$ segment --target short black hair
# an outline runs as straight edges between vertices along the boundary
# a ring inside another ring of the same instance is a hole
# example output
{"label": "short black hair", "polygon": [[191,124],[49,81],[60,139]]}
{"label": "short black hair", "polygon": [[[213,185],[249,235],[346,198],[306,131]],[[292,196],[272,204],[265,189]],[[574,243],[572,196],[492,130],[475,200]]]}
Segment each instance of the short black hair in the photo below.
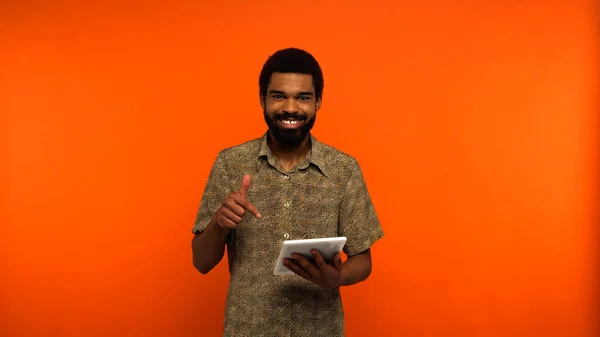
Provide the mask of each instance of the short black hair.
{"label": "short black hair", "polygon": [[266,97],[267,89],[273,73],[291,73],[311,75],[315,92],[316,99],[321,99],[324,85],[322,69],[317,61],[311,54],[304,50],[297,48],[285,48],[277,51],[269,57],[264,64],[259,77],[259,94],[261,98]]}

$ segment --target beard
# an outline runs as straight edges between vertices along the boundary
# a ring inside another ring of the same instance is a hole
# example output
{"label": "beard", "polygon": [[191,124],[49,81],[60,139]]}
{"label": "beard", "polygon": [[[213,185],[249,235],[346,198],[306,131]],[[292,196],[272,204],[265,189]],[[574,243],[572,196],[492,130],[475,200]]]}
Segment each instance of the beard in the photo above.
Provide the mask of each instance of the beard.
{"label": "beard", "polygon": [[[300,145],[306,138],[313,127],[316,120],[316,113],[310,120],[304,115],[283,113],[281,114],[275,114],[273,118],[270,117],[264,109],[263,113],[265,121],[268,126],[270,133],[281,146],[288,147],[294,147]],[[277,122],[287,118],[293,118],[299,121],[304,121],[303,125],[298,130],[285,129],[278,126]]]}

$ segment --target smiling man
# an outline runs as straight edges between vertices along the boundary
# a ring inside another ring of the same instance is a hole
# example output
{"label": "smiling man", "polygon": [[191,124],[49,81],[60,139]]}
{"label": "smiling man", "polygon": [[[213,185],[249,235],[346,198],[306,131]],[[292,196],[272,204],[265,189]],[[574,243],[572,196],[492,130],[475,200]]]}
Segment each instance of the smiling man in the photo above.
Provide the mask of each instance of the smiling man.
{"label": "smiling man", "polygon": [[[193,229],[194,237],[192,241],[193,266],[204,275],[212,270],[222,259],[227,249],[230,279],[227,295],[223,336],[344,336],[344,313],[339,288],[367,280],[371,272],[371,246],[384,235],[373,206],[358,162],[351,156],[318,141],[310,132],[323,101],[322,96],[324,84],[322,70],[313,56],[304,50],[289,48],[275,52],[265,63],[259,77],[259,98],[268,130],[260,137],[223,150],[217,156],[207,181]],[[297,255],[283,263],[295,274],[274,276],[273,271],[283,240],[347,236],[343,251],[347,258],[342,264],[341,253],[326,263],[316,250],[311,260]]]}

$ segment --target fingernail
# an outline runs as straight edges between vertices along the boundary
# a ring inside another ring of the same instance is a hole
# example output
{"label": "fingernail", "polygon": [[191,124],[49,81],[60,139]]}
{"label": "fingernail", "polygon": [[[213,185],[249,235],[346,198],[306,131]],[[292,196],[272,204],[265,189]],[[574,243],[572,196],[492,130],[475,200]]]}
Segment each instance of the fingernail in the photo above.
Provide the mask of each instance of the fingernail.
{"label": "fingernail", "polygon": [[257,213],[256,216],[261,219],[262,219],[262,215],[259,213]]}

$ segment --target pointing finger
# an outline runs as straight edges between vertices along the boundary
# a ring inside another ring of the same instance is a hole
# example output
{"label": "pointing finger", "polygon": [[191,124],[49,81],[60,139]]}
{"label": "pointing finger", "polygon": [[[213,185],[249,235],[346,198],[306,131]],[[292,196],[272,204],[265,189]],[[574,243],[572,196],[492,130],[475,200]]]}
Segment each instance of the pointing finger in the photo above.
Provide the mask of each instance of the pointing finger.
{"label": "pointing finger", "polygon": [[256,207],[248,200],[240,195],[234,195],[233,198],[236,203],[245,209],[250,212],[257,218],[262,219],[262,215],[261,215]]}
{"label": "pointing finger", "polygon": [[256,217],[256,218],[261,219],[262,219],[262,215],[260,214],[258,210],[251,202],[246,199],[243,199],[242,206]]}

